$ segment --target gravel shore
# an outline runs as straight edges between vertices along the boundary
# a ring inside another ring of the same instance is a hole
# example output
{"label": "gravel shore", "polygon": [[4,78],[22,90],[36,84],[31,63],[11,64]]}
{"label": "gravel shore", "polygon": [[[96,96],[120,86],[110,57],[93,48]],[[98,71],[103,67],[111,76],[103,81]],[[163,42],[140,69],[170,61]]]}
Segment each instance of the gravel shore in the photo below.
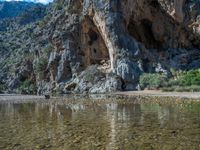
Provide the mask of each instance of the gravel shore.
{"label": "gravel shore", "polygon": [[40,99],[44,99],[44,96],[30,95],[23,95],[9,94],[0,94],[0,101],[15,100],[33,100]]}
{"label": "gravel shore", "polygon": [[185,98],[189,98],[200,99],[200,92],[164,92],[157,90],[146,90],[142,91],[131,91],[121,92],[117,92],[115,93],[120,95],[135,96],[153,96],[168,97],[174,97]]}
{"label": "gravel shore", "polygon": [[[157,90],[146,90],[144,91],[131,91],[119,92],[113,93],[110,95],[116,95],[133,96],[146,96],[167,97],[172,97],[183,98],[200,99],[200,92],[164,92]],[[30,95],[26,95],[8,94],[0,94],[0,101],[5,101],[22,100],[38,100],[45,99],[45,97],[44,96]]]}

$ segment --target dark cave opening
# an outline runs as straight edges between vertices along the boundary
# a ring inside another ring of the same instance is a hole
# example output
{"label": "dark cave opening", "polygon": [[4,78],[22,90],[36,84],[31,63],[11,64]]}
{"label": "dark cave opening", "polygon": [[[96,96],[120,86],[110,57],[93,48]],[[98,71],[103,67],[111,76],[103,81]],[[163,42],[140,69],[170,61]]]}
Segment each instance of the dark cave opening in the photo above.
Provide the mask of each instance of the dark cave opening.
{"label": "dark cave opening", "polygon": [[139,22],[139,23],[132,20],[131,19],[129,25],[128,23],[128,28],[127,28],[130,35],[140,42],[144,44],[146,48],[151,49],[155,49],[153,48],[160,49],[162,47],[162,43],[159,43],[161,42],[155,40],[154,35],[152,29],[152,22],[146,19],[144,19]]}
{"label": "dark cave opening", "polygon": [[93,52],[96,53],[97,53],[97,51],[94,47]]}
{"label": "dark cave opening", "polygon": [[156,9],[159,9],[160,7],[160,3],[159,5],[158,1],[153,0],[150,2],[150,6],[151,6]]}
{"label": "dark cave opening", "polygon": [[91,29],[90,29],[88,33],[89,39],[90,39],[88,43],[90,45],[92,45],[95,40],[96,42],[98,38],[98,34],[94,31]]}
{"label": "dark cave opening", "polygon": [[110,58],[109,57],[109,52],[103,39],[98,29],[90,18],[86,18],[86,19],[83,24],[82,31],[81,44],[82,42],[81,50],[84,55],[82,55],[83,67],[85,68],[91,65],[96,65],[94,64],[102,65],[108,63],[109,63]]}
{"label": "dark cave opening", "polygon": [[104,61],[109,60],[109,56],[108,51],[102,38],[100,34],[97,29],[94,28],[94,31],[91,27],[88,32],[88,38],[89,50],[90,64],[101,64],[101,61],[106,60]]}

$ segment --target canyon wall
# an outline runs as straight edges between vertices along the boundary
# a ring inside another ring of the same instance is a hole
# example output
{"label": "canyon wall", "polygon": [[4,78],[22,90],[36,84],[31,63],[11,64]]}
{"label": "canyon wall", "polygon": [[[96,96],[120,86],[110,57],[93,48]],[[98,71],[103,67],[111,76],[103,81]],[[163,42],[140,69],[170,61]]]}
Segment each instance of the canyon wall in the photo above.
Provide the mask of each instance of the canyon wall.
{"label": "canyon wall", "polygon": [[[200,7],[199,1],[173,0],[57,0],[51,7],[48,15],[48,19],[44,20],[42,25],[34,27],[34,42],[31,47],[34,53],[33,68],[35,78],[34,82],[37,83],[37,93],[40,94],[47,92],[59,91],[62,93],[69,93],[73,92],[80,93],[102,93],[111,92],[119,90],[139,90],[138,82],[141,74],[145,73],[162,73],[170,77],[171,75],[170,69],[185,70],[195,69],[200,67],[200,54],[199,50],[200,46],[200,13],[199,15]],[[37,69],[39,64],[41,69]]]}

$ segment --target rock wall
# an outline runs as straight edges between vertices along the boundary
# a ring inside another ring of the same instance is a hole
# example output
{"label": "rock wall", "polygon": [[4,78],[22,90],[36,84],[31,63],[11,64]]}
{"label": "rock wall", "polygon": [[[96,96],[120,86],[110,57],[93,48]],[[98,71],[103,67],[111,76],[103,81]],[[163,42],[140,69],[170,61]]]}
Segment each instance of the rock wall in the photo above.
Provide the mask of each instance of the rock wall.
{"label": "rock wall", "polygon": [[[49,39],[55,47],[55,51],[51,53],[49,61],[49,67],[51,79],[50,82],[54,83],[53,89],[63,89],[64,92],[74,91],[79,92],[90,92],[95,93],[108,92],[118,90],[132,90],[137,89],[139,76],[144,72],[163,72],[170,76],[170,68],[182,69],[197,68],[198,65],[194,66],[193,60],[188,60],[182,57],[186,52],[193,56],[197,54],[195,61],[199,60],[199,54],[194,53],[200,47],[199,39],[198,27],[191,24],[197,21],[198,13],[194,11],[199,9],[199,2],[190,2],[183,0],[169,0],[165,1],[161,0],[128,0],[124,1],[120,0],[90,0],[72,1],[57,1],[57,3],[61,3],[66,9],[57,12],[55,18],[60,15],[60,17],[54,25],[54,35]],[[107,85],[108,87],[112,84],[106,84],[111,77],[116,84],[112,90],[108,90]],[[185,60],[185,64],[182,63],[176,64],[178,57]],[[87,76],[87,73],[97,78],[85,79],[83,75]],[[96,71],[100,73],[95,74]]]}
{"label": "rock wall", "polygon": [[[32,48],[35,53],[34,64],[36,66],[43,60],[47,60],[42,73],[35,70],[36,79],[38,90],[38,94],[58,91],[64,93],[73,92],[84,93],[82,92],[97,93],[101,93],[110,92],[118,90],[134,90],[138,89],[138,82],[140,75],[146,72],[162,72],[169,76],[171,75],[170,71],[172,68],[180,70],[187,70],[200,67],[200,55],[199,51],[200,45],[200,16],[199,12],[200,8],[200,2],[187,0],[94,0],[56,0],[49,12],[49,17],[45,21],[42,26],[38,26],[34,29],[35,45],[37,46]],[[50,52],[45,53],[49,43],[52,48]]]}

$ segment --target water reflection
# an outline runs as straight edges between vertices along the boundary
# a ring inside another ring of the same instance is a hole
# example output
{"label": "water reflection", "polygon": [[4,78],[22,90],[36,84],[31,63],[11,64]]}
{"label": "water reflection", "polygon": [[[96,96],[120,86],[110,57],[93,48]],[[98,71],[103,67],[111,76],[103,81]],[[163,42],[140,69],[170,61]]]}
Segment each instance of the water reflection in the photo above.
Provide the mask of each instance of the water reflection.
{"label": "water reflection", "polygon": [[77,101],[73,100],[63,100],[38,101],[26,102],[0,102],[0,149],[27,149],[28,146],[31,149],[116,149],[143,149],[147,148],[160,149],[173,149],[175,144],[177,148],[192,148],[196,149],[200,148],[200,103],[192,103],[164,104],[155,102],[141,103],[130,103],[126,101],[103,101],[81,100]]}

